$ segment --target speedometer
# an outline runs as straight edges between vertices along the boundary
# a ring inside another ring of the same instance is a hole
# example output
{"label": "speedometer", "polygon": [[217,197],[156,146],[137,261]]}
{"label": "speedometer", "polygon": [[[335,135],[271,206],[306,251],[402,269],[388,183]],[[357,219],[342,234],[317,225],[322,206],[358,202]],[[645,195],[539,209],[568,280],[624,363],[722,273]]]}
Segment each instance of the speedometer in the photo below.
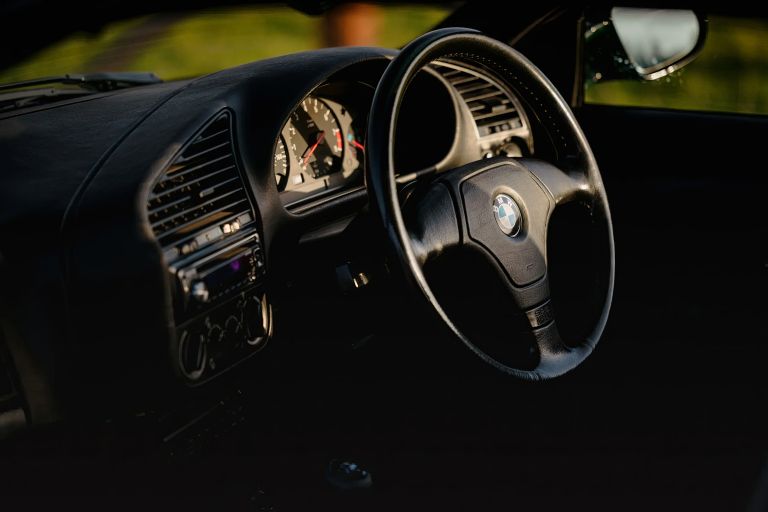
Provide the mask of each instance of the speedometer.
{"label": "speedometer", "polygon": [[289,143],[292,150],[302,172],[308,173],[315,179],[341,170],[344,146],[341,129],[335,115],[322,100],[310,96],[302,101],[301,105],[291,116],[290,121],[293,129],[289,129],[290,139]]}

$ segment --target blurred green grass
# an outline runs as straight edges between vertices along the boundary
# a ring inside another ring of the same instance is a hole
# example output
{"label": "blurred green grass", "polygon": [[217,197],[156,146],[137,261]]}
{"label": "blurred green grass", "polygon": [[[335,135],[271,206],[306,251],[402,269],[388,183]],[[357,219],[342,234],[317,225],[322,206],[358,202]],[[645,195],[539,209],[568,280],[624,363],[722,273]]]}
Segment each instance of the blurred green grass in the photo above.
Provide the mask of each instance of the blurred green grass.
{"label": "blurred green grass", "polygon": [[589,85],[585,91],[585,101],[589,103],[709,111],[768,114],[768,20],[719,17],[710,17],[706,42],[701,52],[691,64],[666,78],[654,81],[610,81]]}
{"label": "blurred green grass", "polygon": [[[24,62],[0,72],[0,83],[58,74],[100,71],[152,71],[165,80],[188,78],[253,61],[322,46],[322,18],[308,16],[286,7],[254,7],[213,9],[184,14],[148,16],[112,24],[95,34],[78,33],[46,49]],[[667,78],[651,82],[637,81],[612,81],[589,85],[585,91],[585,99],[588,103],[712,111],[768,114],[768,20],[711,17],[709,25],[707,41],[702,52],[690,65]],[[449,13],[448,9],[424,6],[387,6],[382,8],[380,46],[399,47],[435,25]]]}
{"label": "blurred green grass", "polygon": [[[95,34],[78,33],[44,50],[25,62],[0,72],[0,83],[58,74],[100,71],[152,71],[165,80],[170,80],[193,77],[264,58],[322,47],[322,18],[309,16],[286,7],[256,7],[210,9],[188,14],[150,16],[112,24]],[[380,47],[399,47],[436,25],[451,12],[446,8],[427,6],[386,6],[381,9]]]}

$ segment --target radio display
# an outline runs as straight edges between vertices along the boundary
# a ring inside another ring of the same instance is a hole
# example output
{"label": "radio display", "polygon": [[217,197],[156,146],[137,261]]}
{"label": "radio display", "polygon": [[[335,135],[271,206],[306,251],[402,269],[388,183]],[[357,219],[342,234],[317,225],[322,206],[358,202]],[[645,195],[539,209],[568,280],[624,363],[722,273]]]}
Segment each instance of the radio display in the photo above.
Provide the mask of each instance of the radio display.
{"label": "radio display", "polygon": [[246,250],[233,258],[231,252],[225,253],[213,260],[207,263],[206,269],[202,269],[201,278],[205,282],[213,298],[217,297],[233,288],[238,288],[256,279],[255,266],[255,257],[251,250]]}

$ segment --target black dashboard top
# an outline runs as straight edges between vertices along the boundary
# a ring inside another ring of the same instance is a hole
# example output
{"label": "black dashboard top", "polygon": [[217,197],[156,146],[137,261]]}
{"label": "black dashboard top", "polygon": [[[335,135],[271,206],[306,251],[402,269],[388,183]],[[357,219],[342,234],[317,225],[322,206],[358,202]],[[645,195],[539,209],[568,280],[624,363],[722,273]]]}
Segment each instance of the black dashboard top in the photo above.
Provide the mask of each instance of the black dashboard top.
{"label": "black dashboard top", "polygon": [[176,82],[96,95],[0,115],[0,151],[4,156],[3,172],[0,176],[0,198],[4,207],[0,213],[0,225],[5,231],[34,218],[39,226],[40,217],[48,218],[53,227],[61,223],[64,212],[83,182],[94,177],[115,162],[114,153],[125,143],[146,137],[154,143],[142,144],[142,152],[131,156],[133,174],[139,176],[160,156],[156,153],[147,158],[150,165],[142,166],[143,162],[135,160],[149,154],[154,146],[160,154],[184,140],[210,112],[236,97],[238,90],[249,90],[248,99],[258,108],[260,125],[267,125],[272,118],[275,124],[281,124],[298,101],[327,77],[351,64],[385,58],[387,50],[355,48],[321,50],[257,62],[190,81]]}

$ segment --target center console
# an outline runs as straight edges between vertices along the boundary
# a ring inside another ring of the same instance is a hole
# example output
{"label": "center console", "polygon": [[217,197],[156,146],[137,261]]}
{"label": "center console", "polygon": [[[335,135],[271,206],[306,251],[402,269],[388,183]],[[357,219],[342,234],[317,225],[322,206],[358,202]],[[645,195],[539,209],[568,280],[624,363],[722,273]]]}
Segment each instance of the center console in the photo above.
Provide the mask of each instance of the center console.
{"label": "center console", "polygon": [[269,339],[271,327],[271,312],[265,292],[266,261],[257,208],[246,186],[234,147],[232,112],[223,111],[205,125],[179,153],[153,184],[147,203],[148,219],[162,249],[167,268],[173,303],[175,333],[171,348],[173,362],[181,378],[189,384],[200,384],[256,353]]}

